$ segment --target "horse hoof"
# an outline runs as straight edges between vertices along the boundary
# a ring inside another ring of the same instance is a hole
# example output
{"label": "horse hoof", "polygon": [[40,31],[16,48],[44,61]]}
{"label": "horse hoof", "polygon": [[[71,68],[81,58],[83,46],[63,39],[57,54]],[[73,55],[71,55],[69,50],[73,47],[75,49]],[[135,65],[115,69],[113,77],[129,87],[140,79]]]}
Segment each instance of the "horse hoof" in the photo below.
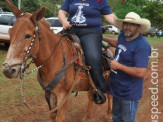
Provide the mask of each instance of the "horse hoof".
{"label": "horse hoof", "polygon": [[51,113],[51,117],[52,119],[56,119],[57,114],[55,113]]}

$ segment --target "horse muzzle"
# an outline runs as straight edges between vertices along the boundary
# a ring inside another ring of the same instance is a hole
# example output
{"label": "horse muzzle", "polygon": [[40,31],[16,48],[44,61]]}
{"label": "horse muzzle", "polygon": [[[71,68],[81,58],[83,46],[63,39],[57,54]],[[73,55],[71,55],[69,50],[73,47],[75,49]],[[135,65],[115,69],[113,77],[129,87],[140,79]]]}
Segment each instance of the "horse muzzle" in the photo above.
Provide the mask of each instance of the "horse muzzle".
{"label": "horse muzzle", "polygon": [[3,63],[2,66],[3,70],[3,74],[8,78],[13,79],[11,78],[16,78],[17,77],[19,73],[20,67],[19,65],[15,66],[11,66],[7,63]]}

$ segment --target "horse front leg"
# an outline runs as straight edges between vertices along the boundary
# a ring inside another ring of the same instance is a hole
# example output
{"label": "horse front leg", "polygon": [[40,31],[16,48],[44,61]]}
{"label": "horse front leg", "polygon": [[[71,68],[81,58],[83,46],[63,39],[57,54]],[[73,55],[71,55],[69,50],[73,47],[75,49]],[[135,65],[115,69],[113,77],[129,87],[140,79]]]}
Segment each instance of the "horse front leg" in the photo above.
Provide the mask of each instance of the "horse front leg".
{"label": "horse front leg", "polygon": [[87,92],[88,98],[88,102],[86,116],[81,120],[84,122],[91,117],[91,115],[93,108],[93,104],[95,103],[93,103],[90,91]]}
{"label": "horse front leg", "polygon": [[57,107],[59,108],[55,111],[51,113],[51,117],[53,122],[64,122],[65,120],[65,112],[66,108],[65,110],[67,103],[67,99],[65,103],[63,103],[64,99],[66,96],[66,94],[62,94],[61,92],[61,94],[57,93],[57,97],[56,95],[53,95],[51,98],[51,105],[52,109],[56,107]]}
{"label": "horse front leg", "polygon": [[[56,108],[57,106],[57,96],[53,94],[51,94],[50,102],[51,108]],[[51,117],[53,121],[54,122],[56,122],[57,110],[51,113]]]}

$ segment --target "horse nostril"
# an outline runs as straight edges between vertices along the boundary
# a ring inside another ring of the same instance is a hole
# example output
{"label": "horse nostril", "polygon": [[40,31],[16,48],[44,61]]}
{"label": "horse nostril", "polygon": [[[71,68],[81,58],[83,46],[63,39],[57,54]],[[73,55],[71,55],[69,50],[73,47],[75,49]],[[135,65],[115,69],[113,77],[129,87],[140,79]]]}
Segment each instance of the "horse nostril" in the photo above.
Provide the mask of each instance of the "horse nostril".
{"label": "horse nostril", "polygon": [[4,63],[2,64],[3,72],[3,73],[6,77],[12,79],[10,78],[17,77],[18,73],[17,75],[18,71],[17,73],[17,67],[11,67],[8,63]]}
{"label": "horse nostril", "polygon": [[15,73],[16,71],[16,69],[12,69],[11,71],[11,75]]}

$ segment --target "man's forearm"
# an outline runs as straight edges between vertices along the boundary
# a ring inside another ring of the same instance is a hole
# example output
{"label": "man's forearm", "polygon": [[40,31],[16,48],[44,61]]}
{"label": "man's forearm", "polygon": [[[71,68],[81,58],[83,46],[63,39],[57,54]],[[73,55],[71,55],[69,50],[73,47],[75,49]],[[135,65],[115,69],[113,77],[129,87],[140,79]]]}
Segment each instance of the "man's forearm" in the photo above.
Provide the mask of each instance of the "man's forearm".
{"label": "man's forearm", "polygon": [[109,43],[112,47],[116,47],[117,45],[117,39],[108,37],[103,37],[103,40]]}
{"label": "man's forearm", "polygon": [[146,68],[145,68],[131,67],[120,64],[119,70],[120,70],[130,75],[135,77],[144,78],[146,70]]}
{"label": "man's forearm", "polygon": [[126,66],[122,64],[121,64],[118,62],[114,60],[112,60],[110,64],[111,68],[111,69],[116,70],[120,70],[128,74],[129,75],[136,77],[143,78],[144,78],[146,72],[146,68],[136,67],[132,67]]}

